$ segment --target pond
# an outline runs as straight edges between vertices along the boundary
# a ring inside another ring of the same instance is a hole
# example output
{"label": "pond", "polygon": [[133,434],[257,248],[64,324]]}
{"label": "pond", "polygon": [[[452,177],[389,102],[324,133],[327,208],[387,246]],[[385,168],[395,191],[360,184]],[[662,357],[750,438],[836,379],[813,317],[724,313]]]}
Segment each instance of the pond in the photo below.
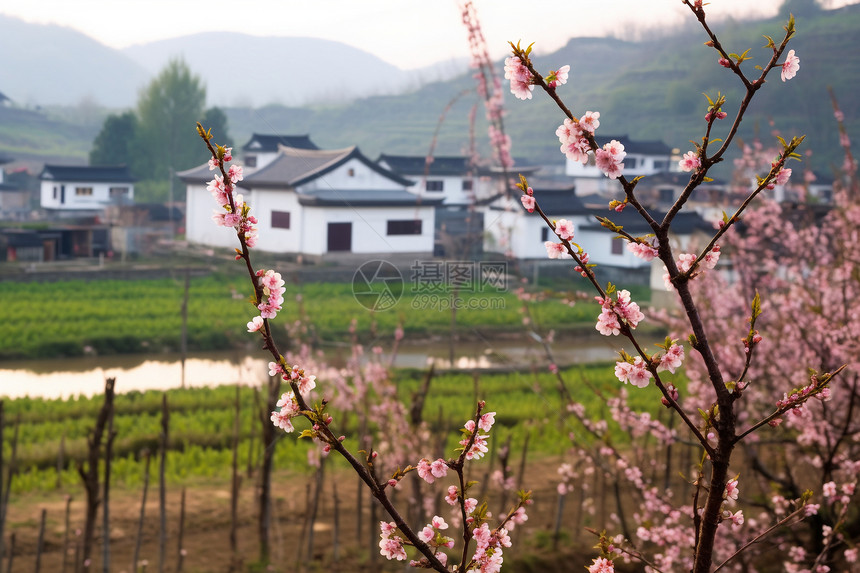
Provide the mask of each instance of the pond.
{"label": "pond", "polygon": [[[149,354],[98,356],[51,360],[0,361],[0,397],[16,398],[25,396],[51,398],[66,398],[77,395],[89,396],[103,392],[105,377],[117,377],[117,392],[176,389],[184,384],[180,354]],[[187,387],[212,386],[238,383],[258,385],[268,379],[268,356],[262,351],[242,352],[241,351],[189,353],[185,365],[184,382]],[[546,369],[547,361],[542,345],[530,338],[524,342],[506,341],[475,341],[457,342],[454,348],[454,369],[473,370],[523,369],[532,366]],[[615,360],[620,338],[607,338],[596,335],[556,341],[551,347],[555,360],[561,366]],[[451,369],[450,346],[446,341],[412,342],[406,340],[401,344],[393,364],[397,368],[427,368],[432,361],[437,369]],[[322,348],[328,359],[335,365],[341,365],[350,352],[348,345],[330,345]],[[383,361],[388,362],[390,349],[384,348]]]}

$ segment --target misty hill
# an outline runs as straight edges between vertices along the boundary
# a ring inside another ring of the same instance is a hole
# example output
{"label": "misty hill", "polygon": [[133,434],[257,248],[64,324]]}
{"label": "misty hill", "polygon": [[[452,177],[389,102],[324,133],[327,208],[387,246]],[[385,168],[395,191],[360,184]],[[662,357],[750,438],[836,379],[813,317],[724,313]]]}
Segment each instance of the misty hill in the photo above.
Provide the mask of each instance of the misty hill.
{"label": "misty hill", "polygon": [[[681,31],[663,31],[663,36],[637,42],[608,38],[577,38],[555,53],[534,57],[538,69],[544,71],[571,64],[570,81],[558,91],[576,115],[588,110],[601,111],[601,134],[626,134],[635,139],[657,139],[686,151],[703,132],[706,103],[703,92],[713,95],[719,90],[728,96],[727,111],[736,110],[741,96],[739,81],[729,71],[716,65],[717,52],[704,46],[705,34],[691,18]],[[251,133],[309,133],[321,147],[334,148],[357,144],[371,157],[381,152],[426,154],[443,108],[457,97],[439,133],[437,154],[461,154],[469,140],[469,112],[478,101],[470,73],[453,79],[425,85],[407,94],[366,97],[347,104],[319,103],[303,107],[278,105],[236,107],[234,99],[219,100],[210,84],[208,104],[226,107],[231,135],[237,144],[246,142]],[[758,131],[769,144],[771,118],[784,135],[807,134],[803,149],[814,149],[815,168],[827,171],[831,163],[841,161],[827,86],[832,86],[846,115],[850,135],[860,136],[860,101],[853,95],[860,91],[860,62],[853,55],[860,40],[860,4],[831,11],[814,11],[797,15],[797,35],[792,44],[802,62],[797,77],[783,84],[775,72],[754,102],[741,129],[741,136],[749,141]],[[506,94],[506,127],[513,140],[513,154],[530,162],[561,166],[563,160],[554,131],[564,118],[548,97],[536,92],[533,100],[522,102]],[[749,48],[754,59],[743,66],[753,74],[753,65],[764,64],[768,52],[761,49],[763,34],[779,37],[788,14],[770,20],[712,22],[713,27],[729,51],[740,53]],[[290,80],[312,82],[296,72],[292,62],[271,71],[274,76],[292,75]],[[0,150],[15,157],[17,146],[6,141],[0,121]],[[480,141],[486,141],[483,109],[479,109],[476,133]],[[39,133],[26,134],[29,148],[38,143]],[[93,138],[88,128],[89,140],[81,136],[80,145],[88,150]],[[0,83],[0,90],[14,98],[14,91]],[[255,86],[245,78],[237,78],[237,83]],[[41,134],[49,146],[50,132]]]}
{"label": "misty hill", "polygon": [[235,33],[204,33],[130,47],[122,51],[110,48],[73,29],[53,25],[31,24],[15,18],[0,16],[0,52],[4,55],[0,69],[0,90],[20,106],[71,106],[87,100],[115,110],[135,106],[139,91],[172,59],[182,56],[193,72],[207,84],[209,101],[232,106],[258,106],[274,103],[293,105],[324,101],[343,103],[353,98],[396,93],[414,89],[430,80],[447,79],[462,73],[467,67],[466,61],[449,61],[418,70],[403,71],[373,55],[339,42],[311,38],[259,37]]}
{"label": "misty hill", "polygon": [[419,71],[404,71],[369,53],[339,42],[313,38],[293,37],[259,37],[237,33],[212,32],[192,35],[127,48],[122,52],[155,75],[170,59],[182,57],[196,75],[200,75],[207,86],[208,100],[223,105],[251,107],[275,103],[294,105],[324,101],[341,103],[359,97],[402,92],[419,87],[422,76],[437,79],[442,75],[445,79],[463,71],[465,64],[449,63]]}
{"label": "misty hill", "polygon": [[0,90],[16,103],[30,106],[51,104],[74,105],[88,98],[108,107],[126,107],[136,101],[138,91],[148,80],[150,74],[145,69],[123,54],[71,29],[54,25],[30,24],[18,19],[0,15],[0,53],[3,59],[0,69]]}
{"label": "misty hill", "polygon": [[[633,139],[659,139],[684,151],[693,147],[689,140],[703,136],[706,103],[703,92],[714,97],[719,90],[728,97],[726,112],[736,111],[743,94],[739,80],[728,70],[716,65],[717,53],[702,44],[708,38],[693,20],[683,30],[638,43],[609,38],[575,38],[556,53],[533,57],[538,69],[547,72],[567,63],[571,65],[570,81],[558,92],[577,116],[588,110],[601,111],[601,133],[630,135]],[[827,86],[832,86],[848,121],[849,132],[856,133],[860,123],[860,61],[853,57],[860,39],[860,4],[831,11],[817,11],[797,16],[797,35],[791,45],[802,60],[798,76],[783,84],[777,71],[770,74],[767,86],[757,95],[741,127],[741,136],[748,141],[759,132],[767,145],[772,142],[770,119],[784,136],[807,134],[803,149],[813,149],[815,169],[827,170],[832,162],[842,162]],[[344,106],[297,108],[270,106],[254,109],[227,109],[233,139],[241,142],[252,132],[310,133],[318,144],[331,148],[359,143],[365,153],[426,153],[440,113],[457,94],[474,87],[470,77],[464,76],[452,81],[430,84],[406,95],[365,98]],[[513,140],[513,155],[538,163],[562,165],[563,160],[554,131],[564,118],[551,100],[536,90],[533,100],[519,101],[506,92],[506,127]],[[724,21],[711,24],[728,50],[739,54],[748,48],[754,59],[743,64],[750,77],[771,55],[762,49],[764,33],[779,39],[788,14],[761,21]],[[469,138],[468,114],[478,97],[473,93],[461,97],[449,112],[439,135],[437,153],[461,153]],[[482,108],[476,133],[486,140]],[[729,125],[718,125],[718,138]]]}

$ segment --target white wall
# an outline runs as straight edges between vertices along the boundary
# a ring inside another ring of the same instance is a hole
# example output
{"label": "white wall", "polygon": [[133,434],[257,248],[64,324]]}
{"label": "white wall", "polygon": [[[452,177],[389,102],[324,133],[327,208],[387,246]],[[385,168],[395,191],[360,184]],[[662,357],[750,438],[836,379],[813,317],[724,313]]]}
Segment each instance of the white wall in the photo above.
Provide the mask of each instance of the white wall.
{"label": "white wall", "polygon": [[[435,208],[425,206],[407,208],[386,207],[351,208],[347,207],[305,207],[303,211],[302,225],[303,233],[301,250],[305,253],[315,255],[325,254],[327,249],[328,223],[352,222],[351,253],[429,253],[433,252],[434,236]],[[412,220],[417,218],[422,221],[422,233],[418,235],[387,235],[387,224],[389,220]]]}
{"label": "white wall", "polygon": [[[132,183],[116,183],[70,182],[45,180],[41,182],[40,201],[42,207],[52,209],[100,209],[117,200],[110,197],[110,187],[124,187],[129,189],[128,194],[124,196],[124,200],[132,200],[134,195],[134,187]],[[92,195],[76,195],[76,188],[92,188]],[[66,187],[63,198],[62,187]]]}
{"label": "white wall", "polygon": [[212,217],[219,206],[203,184],[187,185],[186,196],[186,237],[188,241],[204,245],[215,247],[238,248],[239,246],[235,231],[231,228],[222,227],[215,224]]}
{"label": "white wall", "polygon": [[[303,226],[301,219],[301,212],[303,208],[299,203],[295,191],[282,190],[256,189],[246,196],[246,201],[251,205],[251,212],[258,220],[259,240],[256,248],[266,251],[294,253],[301,252],[301,238]],[[290,229],[272,228],[272,211],[290,212]]]}
{"label": "white wall", "polygon": [[366,189],[389,190],[406,190],[404,186],[378,173],[357,159],[351,159],[334,170],[303,185],[298,190],[303,191],[308,191],[320,189]]}

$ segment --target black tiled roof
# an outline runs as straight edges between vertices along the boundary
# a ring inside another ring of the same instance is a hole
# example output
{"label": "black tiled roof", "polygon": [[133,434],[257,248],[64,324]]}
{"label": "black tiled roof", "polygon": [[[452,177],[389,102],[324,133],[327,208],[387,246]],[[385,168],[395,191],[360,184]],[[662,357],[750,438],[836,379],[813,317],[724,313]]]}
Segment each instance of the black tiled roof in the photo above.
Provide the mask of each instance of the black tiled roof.
{"label": "black tiled roof", "polygon": [[[381,154],[376,163],[385,162],[392,171],[405,176],[421,176],[425,173],[427,157],[423,156],[410,156]],[[432,158],[429,168],[428,174],[436,176],[455,176],[468,174],[470,170],[469,159],[463,156],[437,156]]]}
{"label": "black tiled roof", "polygon": [[404,186],[411,186],[413,182],[373,162],[363,155],[357,147],[353,147],[337,150],[306,150],[282,146],[278,156],[270,163],[244,178],[243,187],[251,188],[258,187],[296,187],[322,176],[328,173],[352,159],[356,159],[378,173]]}
{"label": "black tiled roof", "polygon": [[[605,217],[614,223],[623,227],[625,231],[635,235],[653,233],[652,229],[634,208],[628,206],[621,214],[608,209],[586,209],[586,213],[589,217],[589,223],[581,226],[586,229],[596,229],[603,228],[595,218],[596,216]],[[711,233],[715,231],[713,224],[702,218],[697,212],[680,212],[672,219],[671,232],[678,234],[689,234],[697,230]],[[650,211],[652,217],[659,222],[665,217],[665,212]]]}
{"label": "black tiled roof", "polygon": [[617,140],[623,145],[625,150],[628,154],[657,155],[670,156],[672,152],[671,148],[661,141],[655,140],[647,140],[637,141],[631,140],[627,135],[619,136],[613,136],[599,135],[594,137],[596,142],[601,147],[612,140]]}
{"label": "black tiled roof", "polygon": [[405,191],[377,190],[345,190],[326,189],[298,193],[299,203],[306,206],[343,206],[364,207],[375,206],[379,207],[390,206],[401,206],[412,207],[441,205],[443,198],[422,198],[412,193]]}
{"label": "black tiled roof", "polygon": [[277,152],[280,145],[301,149],[316,150],[320,148],[310,140],[309,135],[292,135],[260,134],[254,133],[246,144],[242,148],[243,151]]}
{"label": "black tiled roof", "polygon": [[124,165],[112,166],[77,166],[55,165],[46,164],[43,169],[40,175],[40,179],[45,180],[67,181],[74,182],[119,182],[129,183],[134,182],[135,178],[131,176],[128,166]]}

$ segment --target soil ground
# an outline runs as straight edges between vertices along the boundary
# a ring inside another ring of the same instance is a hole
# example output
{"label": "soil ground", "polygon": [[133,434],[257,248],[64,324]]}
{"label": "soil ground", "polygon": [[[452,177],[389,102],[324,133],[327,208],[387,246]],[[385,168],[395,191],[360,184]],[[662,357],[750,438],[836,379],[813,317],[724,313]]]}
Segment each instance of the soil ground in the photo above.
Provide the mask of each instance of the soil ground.
{"label": "soil ground", "polygon": [[[260,567],[254,478],[243,480],[240,496],[236,555],[230,550],[230,481],[186,485],[185,523],[182,546],[186,553],[181,570],[189,572],[254,571],[313,571],[342,572],[403,571],[403,563],[390,563],[378,554],[378,522],[385,517],[379,507],[372,516],[366,488],[362,490],[361,533],[358,529],[358,479],[346,471],[327,472],[316,523],[313,529],[313,556],[307,556],[308,537],[306,517],[313,476],[276,472],[273,478],[273,513],[271,565]],[[594,538],[584,531],[572,544],[566,532],[557,550],[551,550],[557,500],[555,489],[558,460],[548,459],[529,464],[524,485],[534,491],[535,502],[529,512],[529,520],[513,532],[514,547],[505,552],[505,571],[581,571],[584,564],[590,563]],[[12,498],[6,524],[6,539],[15,534],[12,573],[35,571],[41,510],[46,509],[46,525],[40,571],[73,573],[76,548],[81,537],[75,532],[83,528],[85,503],[82,489],[72,493],[68,544],[64,551],[66,494],[30,495]],[[142,491],[117,489],[110,492],[110,571],[131,573]],[[150,484],[145,511],[145,521],[138,571],[159,571],[159,505],[157,484]],[[164,571],[178,571],[179,548],[178,542],[181,487],[171,486],[166,495],[168,532]],[[99,526],[90,571],[102,571],[102,538]],[[564,522],[572,526],[580,513],[568,500]],[[394,496],[397,507],[409,505],[405,492]],[[490,510],[499,510],[500,500],[490,498]],[[334,495],[337,490],[338,522],[335,526]],[[332,547],[336,535],[339,552],[336,559]],[[448,517],[447,505],[439,513]]]}

